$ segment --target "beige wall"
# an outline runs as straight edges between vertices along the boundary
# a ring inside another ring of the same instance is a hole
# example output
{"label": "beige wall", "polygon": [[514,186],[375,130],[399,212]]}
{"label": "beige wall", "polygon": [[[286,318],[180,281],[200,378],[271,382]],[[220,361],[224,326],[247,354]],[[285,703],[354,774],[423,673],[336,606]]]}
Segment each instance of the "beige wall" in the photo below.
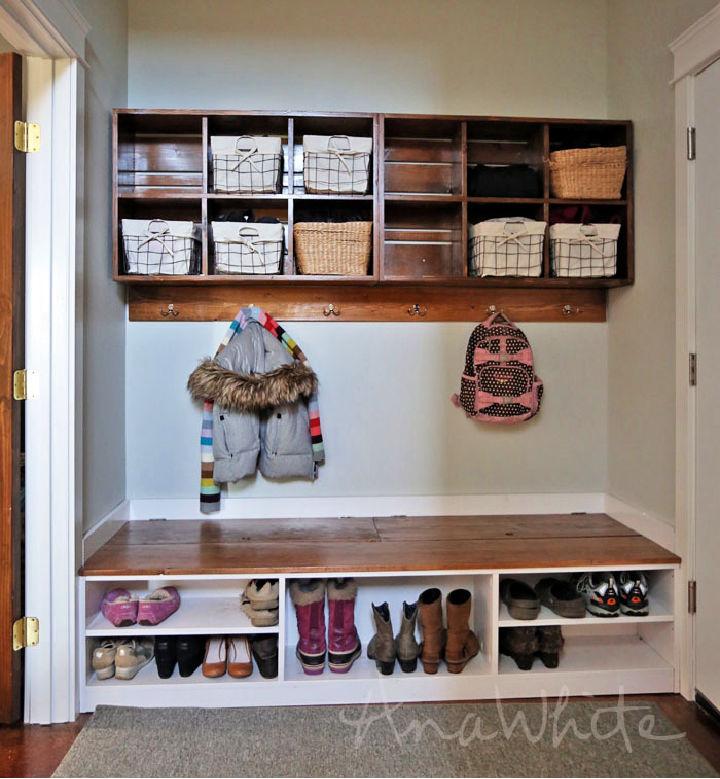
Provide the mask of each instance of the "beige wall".
{"label": "beige wall", "polygon": [[609,491],[628,502],[650,511],[671,524],[674,520],[675,449],[674,388],[675,377],[674,350],[675,277],[674,236],[674,93],[669,83],[672,76],[672,56],[667,45],[689,25],[717,4],[716,0],[609,0],[608,71],[608,115],[634,119],[636,138],[636,285],[612,293],[609,323],[609,362],[608,477]]}
{"label": "beige wall", "polygon": [[125,393],[124,389],[125,345],[125,289],[110,282],[111,266],[111,157],[110,112],[112,108],[127,105],[127,53],[128,33],[126,0],[74,0],[91,27],[86,46],[86,58],[90,66],[85,77],[85,168],[84,185],[85,205],[84,277],[81,282],[84,311],[84,387],[83,448],[84,458],[83,481],[84,525],[89,526],[114,508],[125,496]]}
{"label": "beige wall", "polygon": [[[378,0],[248,1],[130,0],[129,103],[135,107],[224,107],[484,113],[604,117],[606,110],[605,1],[601,0],[444,0]],[[607,416],[606,325],[528,325],[547,393],[542,414],[523,428],[499,430],[476,426],[450,405],[449,394],[457,389],[471,324],[376,324],[335,326],[293,323],[289,327],[319,372],[328,461],[316,485],[247,482],[243,495],[374,495],[605,491]],[[216,325],[160,325],[129,323],[127,358],[128,497],[194,497],[197,490],[199,416],[183,390],[185,378],[197,359],[215,349],[224,328]],[[163,393],[162,408],[147,405],[147,390]]]}

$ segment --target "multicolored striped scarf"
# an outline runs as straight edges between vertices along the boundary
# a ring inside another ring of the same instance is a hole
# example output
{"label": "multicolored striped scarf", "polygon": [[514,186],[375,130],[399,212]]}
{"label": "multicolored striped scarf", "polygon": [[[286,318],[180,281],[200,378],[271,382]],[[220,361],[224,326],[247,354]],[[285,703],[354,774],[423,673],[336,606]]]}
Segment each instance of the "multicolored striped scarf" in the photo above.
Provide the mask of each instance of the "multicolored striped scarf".
{"label": "multicolored striped scarf", "polygon": [[[214,513],[220,510],[220,486],[214,481],[213,428],[213,400],[205,399],[203,407],[201,442],[201,485],[200,508],[202,513]],[[214,357],[219,355],[237,332],[245,329],[250,322],[256,321],[281,342],[295,360],[310,368],[309,362],[297,343],[269,314],[259,307],[247,307],[240,310],[228,329]],[[313,393],[309,400],[308,405],[313,458],[316,463],[325,462],[324,447],[321,429],[317,393]]]}

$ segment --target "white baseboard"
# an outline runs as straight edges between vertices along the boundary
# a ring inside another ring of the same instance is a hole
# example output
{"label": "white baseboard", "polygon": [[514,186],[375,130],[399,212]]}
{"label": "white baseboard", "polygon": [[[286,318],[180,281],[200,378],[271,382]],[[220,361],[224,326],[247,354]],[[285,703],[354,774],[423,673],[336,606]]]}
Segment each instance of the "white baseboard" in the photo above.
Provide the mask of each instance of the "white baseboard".
{"label": "white baseboard", "polygon": [[117,533],[125,522],[131,519],[131,504],[130,500],[124,500],[108,514],[93,525],[84,533],[82,541],[82,560],[86,560]]}
{"label": "white baseboard", "polygon": [[633,506],[610,494],[606,494],[604,510],[607,514],[668,550],[675,551],[675,528],[671,521],[664,520],[658,516]]}
{"label": "white baseboard", "polygon": [[447,515],[536,514],[586,512],[604,512],[606,497],[604,493],[538,493],[534,494],[505,494],[434,496],[327,497],[315,498],[223,498],[220,511],[209,516],[200,512],[199,499],[140,499],[130,501],[130,520],[160,519],[200,519],[317,517],[350,516],[420,516]]}

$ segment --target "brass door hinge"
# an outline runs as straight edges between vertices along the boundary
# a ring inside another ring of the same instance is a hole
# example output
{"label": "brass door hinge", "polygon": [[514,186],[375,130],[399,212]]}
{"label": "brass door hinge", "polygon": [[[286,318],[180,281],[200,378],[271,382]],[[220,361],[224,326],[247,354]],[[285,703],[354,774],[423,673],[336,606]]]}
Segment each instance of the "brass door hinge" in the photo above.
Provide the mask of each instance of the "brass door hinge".
{"label": "brass door hinge", "polygon": [[27,153],[31,153],[39,151],[40,147],[40,126],[35,123],[20,121],[15,121],[14,126],[14,145],[16,150]]}
{"label": "brass door hinge", "polygon": [[13,376],[13,399],[18,401],[23,400],[27,400],[27,371],[24,369],[14,371]]}
{"label": "brass door hinge", "polygon": [[691,161],[696,159],[696,129],[693,125],[686,128],[686,145],[687,159]]}
{"label": "brass door hinge", "polygon": [[34,617],[24,617],[17,620],[13,623],[13,650],[18,651],[24,648],[35,646],[39,644],[39,619]]}
{"label": "brass door hinge", "polygon": [[694,579],[688,582],[688,614],[695,614],[697,610],[697,583]]}

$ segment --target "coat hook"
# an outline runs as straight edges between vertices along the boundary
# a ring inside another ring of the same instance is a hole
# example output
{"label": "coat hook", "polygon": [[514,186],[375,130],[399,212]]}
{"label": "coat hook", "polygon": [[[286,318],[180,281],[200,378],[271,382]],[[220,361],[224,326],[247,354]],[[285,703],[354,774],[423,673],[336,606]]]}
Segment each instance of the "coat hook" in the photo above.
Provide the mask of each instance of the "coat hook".
{"label": "coat hook", "polygon": [[487,315],[492,315],[496,313],[497,313],[497,307],[493,304],[489,306],[488,306],[486,310]]}
{"label": "coat hook", "polygon": [[341,314],[341,310],[331,303],[323,309],[323,314],[327,317],[331,315],[338,316]]}
{"label": "coat hook", "polygon": [[407,309],[409,316],[416,316],[425,317],[428,312],[427,306],[421,305],[416,303]]}
{"label": "coat hook", "polygon": [[177,317],[180,312],[175,308],[174,304],[170,303],[167,307],[167,309],[161,309],[160,312],[161,316],[166,317],[170,316]]}
{"label": "coat hook", "polygon": [[565,304],[562,309],[563,316],[568,317],[572,315],[576,315],[580,313],[579,307],[573,306],[569,304]]}

